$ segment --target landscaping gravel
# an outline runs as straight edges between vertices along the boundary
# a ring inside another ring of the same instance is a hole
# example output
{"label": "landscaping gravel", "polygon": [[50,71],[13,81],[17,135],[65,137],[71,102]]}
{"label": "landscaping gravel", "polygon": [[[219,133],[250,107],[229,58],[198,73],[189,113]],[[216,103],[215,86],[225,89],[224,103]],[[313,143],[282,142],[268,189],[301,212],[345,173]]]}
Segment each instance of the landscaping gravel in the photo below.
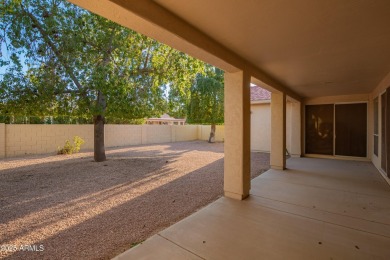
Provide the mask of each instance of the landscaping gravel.
{"label": "landscaping gravel", "polygon": [[[36,156],[0,160],[0,258],[19,259],[110,259],[163,229],[191,214],[223,195],[223,143],[210,144],[202,141],[124,147],[111,149],[106,152],[108,160],[100,163],[93,162],[93,155],[90,151],[72,155],[56,155]],[[257,176],[269,168],[269,153],[252,153],[252,161],[251,170],[252,178]]]}

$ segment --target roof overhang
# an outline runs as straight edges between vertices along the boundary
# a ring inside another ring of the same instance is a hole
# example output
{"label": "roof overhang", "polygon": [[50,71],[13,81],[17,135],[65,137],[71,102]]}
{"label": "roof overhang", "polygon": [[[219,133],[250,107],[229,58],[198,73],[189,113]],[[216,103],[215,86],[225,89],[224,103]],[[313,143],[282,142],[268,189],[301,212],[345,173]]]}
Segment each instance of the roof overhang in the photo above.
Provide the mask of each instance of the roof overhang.
{"label": "roof overhang", "polygon": [[314,97],[370,93],[390,70],[390,2],[386,0],[366,1],[362,0],[330,1],[313,1],[309,0],[293,1],[271,1],[195,0],[180,1],[166,0],[111,0],[69,0],[78,5],[153,38],[229,72],[244,70],[251,74],[252,82],[271,91],[282,91],[294,99],[301,100],[301,97]]}

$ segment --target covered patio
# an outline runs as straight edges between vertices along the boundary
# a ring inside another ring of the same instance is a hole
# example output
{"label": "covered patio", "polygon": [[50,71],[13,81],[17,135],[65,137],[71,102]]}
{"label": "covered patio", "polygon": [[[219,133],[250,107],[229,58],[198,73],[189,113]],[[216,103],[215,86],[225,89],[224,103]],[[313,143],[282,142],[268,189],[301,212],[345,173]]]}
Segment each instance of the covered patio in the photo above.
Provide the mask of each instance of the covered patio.
{"label": "covered patio", "polygon": [[388,259],[390,255],[390,188],[370,162],[363,162],[306,158],[292,158],[287,161],[287,170],[270,170],[253,180],[250,197],[242,202],[227,198],[221,198],[194,214],[153,236],[141,244],[114,258],[118,259]]}
{"label": "covered patio", "polygon": [[[390,4],[388,0],[366,1],[361,0],[329,1],[255,1],[197,0],[180,1],[162,0],[95,0],[68,0],[78,5],[136,31],[144,34],[224,70],[225,126],[224,197],[190,217],[163,231],[128,253],[136,259],[149,258],[163,258],[250,259],[262,256],[266,259],[329,259],[390,258],[389,239],[390,214],[389,209],[390,141]],[[270,171],[250,183],[250,87],[251,83],[271,91],[271,128]],[[286,165],[286,146],[289,142],[291,158]],[[288,116],[285,108],[288,100],[292,104]]]}

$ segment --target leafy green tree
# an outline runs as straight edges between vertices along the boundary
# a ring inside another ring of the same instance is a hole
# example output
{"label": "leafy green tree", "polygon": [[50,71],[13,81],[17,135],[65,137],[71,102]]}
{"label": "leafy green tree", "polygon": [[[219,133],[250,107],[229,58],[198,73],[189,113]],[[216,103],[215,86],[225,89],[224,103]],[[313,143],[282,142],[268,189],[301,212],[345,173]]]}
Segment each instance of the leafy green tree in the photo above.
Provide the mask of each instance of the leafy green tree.
{"label": "leafy green tree", "polygon": [[209,140],[210,143],[215,141],[216,124],[222,124],[224,121],[224,71],[206,64],[205,69],[205,74],[198,73],[195,82],[191,88],[190,93],[190,101],[188,107],[188,115],[187,122],[201,124],[211,124],[211,128]]}
{"label": "leafy green tree", "polygon": [[0,9],[1,22],[0,27],[0,42],[5,53],[0,57],[0,65],[6,68],[0,83],[0,114],[7,115],[68,117],[92,118],[94,125],[94,161],[102,161],[106,160],[104,142],[104,126],[106,119],[139,119],[164,113],[168,108],[165,92],[166,86],[170,86],[171,91],[180,93],[193,79],[197,73],[203,70],[203,63],[167,46],[62,0],[3,0]]}

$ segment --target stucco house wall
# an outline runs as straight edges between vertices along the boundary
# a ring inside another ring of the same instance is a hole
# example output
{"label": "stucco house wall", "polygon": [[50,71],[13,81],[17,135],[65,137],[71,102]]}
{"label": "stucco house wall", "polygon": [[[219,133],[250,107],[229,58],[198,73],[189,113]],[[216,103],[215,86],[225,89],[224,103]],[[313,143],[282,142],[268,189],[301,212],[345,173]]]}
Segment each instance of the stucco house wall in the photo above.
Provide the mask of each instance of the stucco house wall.
{"label": "stucco house wall", "polygon": [[[381,103],[382,102],[380,97],[386,90],[386,89],[390,87],[390,71],[378,85],[370,95],[369,99],[371,104],[370,107],[369,113],[369,117],[373,118],[374,114],[373,110],[374,99],[378,97],[378,102],[379,107],[378,112],[378,117],[379,139],[378,156],[374,154],[374,150],[373,145],[370,146],[369,153],[372,157],[372,162],[375,166],[380,172],[383,176],[384,176],[388,175],[382,170],[381,166],[381,162],[382,146],[381,147],[382,138],[384,138],[381,133],[380,129],[382,129],[382,123],[381,116],[382,118]],[[368,139],[371,144],[373,143],[373,126],[372,128],[371,126],[371,130],[368,134]],[[373,119],[372,119],[368,122],[372,126],[373,124]],[[390,183],[389,179],[385,177],[386,180]]]}
{"label": "stucco house wall", "polygon": [[251,150],[256,151],[269,152],[271,147],[270,140],[271,117],[270,102],[263,103],[251,104]]}
{"label": "stucco house wall", "polygon": [[[251,150],[254,151],[266,152],[270,152],[271,146],[271,110],[270,101],[254,102],[251,103]],[[286,107],[286,145],[287,151],[291,151],[291,137],[292,139],[291,130],[291,120],[292,116],[291,114],[292,110],[291,106],[292,102],[287,102]]]}

